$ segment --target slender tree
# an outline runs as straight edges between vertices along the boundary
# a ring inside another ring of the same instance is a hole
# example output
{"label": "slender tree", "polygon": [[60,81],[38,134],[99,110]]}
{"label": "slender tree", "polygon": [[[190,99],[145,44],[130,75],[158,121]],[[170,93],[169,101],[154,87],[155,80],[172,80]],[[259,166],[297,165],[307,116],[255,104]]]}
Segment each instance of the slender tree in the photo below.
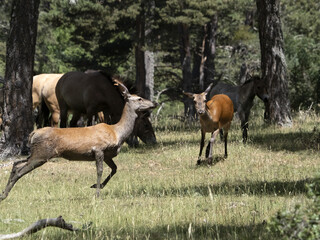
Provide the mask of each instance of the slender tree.
{"label": "slender tree", "polygon": [[206,30],[206,38],[204,48],[204,54],[205,58],[204,65],[204,88],[201,90],[205,90],[206,86],[207,86],[212,82],[213,82],[215,75],[215,62],[214,64],[216,53],[216,39],[218,23],[218,18],[217,14],[214,14],[211,18],[209,23],[207,23],[205,28]]}
{"label": "slender tree", "polygon": [[[181,39],[180,52],[180,57],[182,68],[182,74],[183,80],[182,87],[183,85],[183,90],[187,92],[191,90],[192,88],[192,81],[191,62],[190,37],[189,32],[189,28],[188,24],[180,23],[179,28],[180,35]],[[193,117],[195,117],[196,112],[195,111],[194,105],[191,99],[189,98],[184,98],[185,115],[187,116],[190,121]]]}
{"label": "slender tree", "polygon": [[3,117],[4,123],[4,131],[2,135],[1,147],[1,157],[26,153],[28,137],[33,128],[32,107],[32,83],[34,59],[37,30],[38,9],[40,0],[31,0],[27,1],[19,0],[13,0],[12,5],[10,28],[7,43],[5,80],[4,87],[4,112]]}
{"label": "slender tree", "polygon": [[287,67],[283,47],[283,36],[280,18],[280,0],[257,0],[259,30],[259,34],[261,51],[261,63],[262,77],[268,87],[270,98],[269,102],[266,106],[266,116],[267,120],[280,125],[290,125],[292,124],[289,99],[288,94],[288,79]]}
{"label": "slender tree", "polygon": [[136,40],[135,53],[136,75],[136,85],[138,92],[140,96],[145,97],[146,79],[145,58],[144,54],[145,54],[144,50],[145,46],[145,4],[142,2],[140,6],[140,13],[137,15],[136,20]]}

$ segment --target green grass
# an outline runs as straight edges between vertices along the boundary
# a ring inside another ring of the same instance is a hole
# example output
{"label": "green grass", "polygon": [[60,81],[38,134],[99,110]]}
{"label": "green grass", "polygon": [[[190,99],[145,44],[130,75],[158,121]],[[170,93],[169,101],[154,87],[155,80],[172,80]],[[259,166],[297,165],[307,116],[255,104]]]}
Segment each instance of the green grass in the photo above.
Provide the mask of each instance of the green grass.
{"label": "green grass", "polygon": [[[118,172],[102,191],[99,199],[95,199],[95,190],[89,187],[96,181],[95,163],[86,162],[69,162],[63,159],[51,161],[22,178],[11,191],[7,199],[0,203],[0,235],[20,231],[39,219],[62,216],[66,221],[83,230],[75,233],[55,228],[47,228],[25,239],[244,239],[274,239],[267,229],[267,224],[277,211],[293,209],[296,204],[307,205],[309,201],[306,195],[305,184],[312,182],[319,177],[320,164],[319,137],[319,117],[314,114],[298,114],[294,119],[294,125],[290,128],[279,128],[275,126],[268,126],[253,112],[250,124],[249,141],[247,145],[242,145],[239,121],[235,119],[229,134],[229,155],[227,160],[217,162],[211,166],[205,164],[195,166],[199,149],[200,133],[198,124],[187,125],[173,119],[162,120],[155,124],[158,144],[151,147],[143,145],[136,149],[131,149],[124,145],[119,155],[114,159],[118,167]],[[0,189],[4,189],[11,170],[11,166],[0,168]],[[223,155],[224,147],[219,140],[214,149],[214,154],[217,159]],[[104,177],[111,171],[105,164]]]}

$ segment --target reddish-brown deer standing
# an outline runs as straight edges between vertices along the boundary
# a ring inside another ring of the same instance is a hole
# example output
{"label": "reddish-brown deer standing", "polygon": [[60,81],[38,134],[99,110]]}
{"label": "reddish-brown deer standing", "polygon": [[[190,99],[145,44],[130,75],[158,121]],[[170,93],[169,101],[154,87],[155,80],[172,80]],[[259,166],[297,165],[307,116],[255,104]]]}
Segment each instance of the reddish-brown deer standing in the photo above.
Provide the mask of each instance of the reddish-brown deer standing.
{"label": "reddish-brown deer standing", "polygon": [[[97,196],[99,196],[100,191],[117,171],[117,167],[112,158],[117,156],[123,143],[133,130],[135,121],[138,116],[137,111],[145,111],[153,108],[157,105],[150,101],[135,95],[131,95],[126,87],[118,81],[116,81],[121,93],[122,93],[126,102],[120,121],[116,124],[110,125],[103,123],[88,127],[78,128],[64,128],[64,129],[49,127],[44,128],[33,131],[30,135],[29,140],[31,147],[31,155],[25,160],[18,161],[14,163],[6,188],[0,196],[0,201],[6,198],[14,185],[21,177],[44,164],[51,158],[62,157],[71,160],[96,161],[97,177],[97,183],[92,186],[96,191]],[[101,180],[103,169],[103,161],[113,170],[101,184]]]}
{"label": "reddish-brown deer standing", "polygon": [[227,140],[228,134],[233,116],[234,111],[233,104],[231,100],[228,96],[223,94],[214,95],[207,103],[206,96],[212,87],[211,83],[208,88],[204,92],[197,94],[185,92],[183,93],[194,100],[195,106],[197,112],[200,117],[201,133],[201,137],[200,150],[198,159],[197,164],[201,164],[201,158],[202,152],[204,145],[205,135],[207,132],[211,132],[210,145],[208,160],[210,165],[212,162],[212,146],[218,133],[220,129],[224,129],[225,156],[225,159],[228,155],[227,150]]}

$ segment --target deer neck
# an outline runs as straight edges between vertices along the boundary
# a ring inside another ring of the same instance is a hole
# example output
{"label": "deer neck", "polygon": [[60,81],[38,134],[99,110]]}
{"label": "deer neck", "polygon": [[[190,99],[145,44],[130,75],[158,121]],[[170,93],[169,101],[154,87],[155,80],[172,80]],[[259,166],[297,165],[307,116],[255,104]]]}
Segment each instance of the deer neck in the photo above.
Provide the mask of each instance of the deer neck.
{"label": "deer neck", "polygon": [[208,109],[206,106],[205,113],[200,116],[200,119],[204,122],[212,120],[211,119],[210,115],[208,111]]}
{"label": "deer neck", "polygon": [[128,102],[127,102],[124,107],[122,115],[120,120],[116,125],[115,123],[114,127],[117,137],[120,146],[128,137],[129,137],[132,132],[134,128],[135,121],[138,115],[137,114],[133,108],[132,108]]}

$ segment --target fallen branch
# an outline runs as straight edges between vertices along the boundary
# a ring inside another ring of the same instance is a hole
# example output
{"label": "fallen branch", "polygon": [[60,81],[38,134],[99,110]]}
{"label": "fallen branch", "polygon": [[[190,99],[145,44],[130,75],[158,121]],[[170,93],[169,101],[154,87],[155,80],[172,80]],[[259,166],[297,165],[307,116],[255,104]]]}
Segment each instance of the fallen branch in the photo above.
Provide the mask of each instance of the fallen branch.
{"label": "fallen branch", "polygon": [[72,224],[70,224],[66,223],[62,216],[60,216],[57,218],[43,219],[39,220],[31,225],[27,228],[20,232],[11,234],[1,235],[0,236],[0,240],[7,239],[11,239],[23,236],[23,235],[27,235],[32,234],[42,229],[50,226],[52,227],[56,227],[64,229],[71,231],[76,231],[79,229],[73,228]]}

